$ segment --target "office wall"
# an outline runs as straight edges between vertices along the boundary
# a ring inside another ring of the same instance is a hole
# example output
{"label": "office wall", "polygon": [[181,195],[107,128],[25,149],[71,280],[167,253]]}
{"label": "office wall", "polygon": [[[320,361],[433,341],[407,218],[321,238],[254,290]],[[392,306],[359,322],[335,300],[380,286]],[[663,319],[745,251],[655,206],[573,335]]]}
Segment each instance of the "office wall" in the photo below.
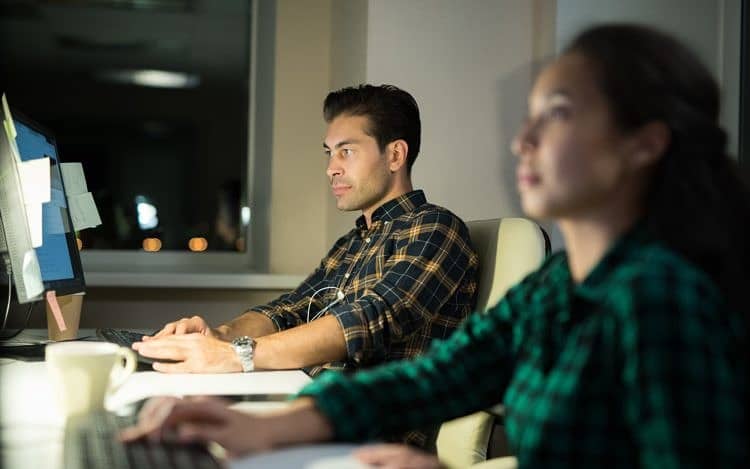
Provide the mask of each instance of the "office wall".
{"label": "office wall", "polygon": [[[368,17],[368,0],[333,0],[331,15],[331,40],[330,69],[330,90],[336,90],[349,86],[355,86],[367,81],[366,72]],[[337,239],[353,227],[356,219],[359,214],[355,212],[343,212],[337,209],[332,195],[328,191],[327,196],[327,216],[325,225],[327,246],[332,246]]]}
{"label": "office wall", "polygon": [[739,105],[740,21],[741,0],[610,0],[557,0],[557,45],[560,49],[580,30],[596,22],[633,21],[649,25],[673,34],[692,48],[707,67],[712,71],[722,87],[722,123],[729,133],[730,153],[737,155],[737,145]]}
{"label": "office wall", "polygon": [[520,214],[515,191],[514,161],[509,151],[509,143],[525,109],[525,99],[532,77],[533,45],[536,31],[533,24],[534,2],[523,0],[473,0],[469,2],[456,2],[452,0],[380,0],[370,2],[367,57],[367,81],[375,83],[393,83],[411,92],[420,105],[423,129],[422,149],[413,169],[413,177],[416,187],[424,188],[431,201],[449,208],[466,220]]}
{"label": "office wall", "polygon": [[526,98],[539,62],[554,52],[555,1],[502,0],[473,0],[469,3],[449,0],[414,0],[407,2],[395,0],[373,0],[369,4],[367,62],[367,80],[374,83],[394,83],[412,92],[419,103],[422,114],[423,136],[422,149],[414,167],[413,177],[416,187],[424,188],[431,201],[449,208],[466,220],[513,216],[519,216],[521,212],[515,186],[515,161],[508,147],[526,111]]}
{"label": "office wall", "polygon": [[331,1],[279,0],[276,5],[277,22],[272,166],[270,232],[270,270],[274,273],[306,273],[317,263],[326,249],[326,232],[323,228],[327,215],[328,192],[325,176],[326,163],[321,150],[325,127],[321,114],[321,103],[330,87]]}

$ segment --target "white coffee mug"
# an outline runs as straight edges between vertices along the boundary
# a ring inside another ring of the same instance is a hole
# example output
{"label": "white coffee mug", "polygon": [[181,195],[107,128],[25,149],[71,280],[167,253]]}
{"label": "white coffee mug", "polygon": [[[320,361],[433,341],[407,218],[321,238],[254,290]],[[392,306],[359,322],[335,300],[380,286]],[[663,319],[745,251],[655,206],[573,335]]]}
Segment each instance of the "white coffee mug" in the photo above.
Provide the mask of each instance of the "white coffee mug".
{"label": "white coffee mug", "polygon": [[106,342],[56,342],[46,346],[45,353],[48,371],[64,417],[103,410],[107,394],[114,391],[122,385],[130,374],[134,373],[137,362],[133,350]]}

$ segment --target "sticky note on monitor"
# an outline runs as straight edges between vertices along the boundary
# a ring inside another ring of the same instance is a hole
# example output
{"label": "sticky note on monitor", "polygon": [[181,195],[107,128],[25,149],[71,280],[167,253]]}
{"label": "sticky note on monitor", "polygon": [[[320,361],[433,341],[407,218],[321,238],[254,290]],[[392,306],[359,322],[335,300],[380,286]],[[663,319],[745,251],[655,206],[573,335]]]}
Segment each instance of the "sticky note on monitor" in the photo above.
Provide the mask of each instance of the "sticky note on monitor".
{"label": "sticky note on monitor", "polygon": [[72,196],[87,193],[88,190],[83,169],[81,163],[62,163],[60,166],[66,193],[69,197]]}
{"label": "sticky note on monitor", "polygon": [[68,196],[68,205],[73,225],[75,231],[79,231],[87,228],[91,228],[101,225],[101,220],[97,208],[92,195],[89,191],[86,193]]}

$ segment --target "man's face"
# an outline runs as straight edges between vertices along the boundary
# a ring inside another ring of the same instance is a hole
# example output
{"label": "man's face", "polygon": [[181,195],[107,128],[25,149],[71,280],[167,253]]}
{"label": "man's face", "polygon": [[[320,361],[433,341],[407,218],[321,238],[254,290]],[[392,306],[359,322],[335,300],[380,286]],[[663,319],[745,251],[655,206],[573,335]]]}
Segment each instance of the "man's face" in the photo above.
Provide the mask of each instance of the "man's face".
{"label": "man's face", "polygon": [[365,116],[343,115],[338,116],[329,124],[323,145],[325,153],[328,157],[327,174],[329,178],[333,194],[337,200],[337,209],[349,211],[361,210],[369,217],[374,210],[389,199],[389,192],[392,188],[394,177],[388,166],[388,158],[381,152],[375,139],[365,132],[369,124],[369,119]]}

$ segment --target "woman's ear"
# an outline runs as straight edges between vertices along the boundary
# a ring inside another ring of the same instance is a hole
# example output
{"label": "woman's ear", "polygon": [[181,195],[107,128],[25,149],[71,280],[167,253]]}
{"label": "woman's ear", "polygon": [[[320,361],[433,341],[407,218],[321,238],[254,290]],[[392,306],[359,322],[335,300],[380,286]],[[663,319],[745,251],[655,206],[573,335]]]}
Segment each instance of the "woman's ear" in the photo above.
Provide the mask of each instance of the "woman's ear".
{"label": "woman's ear", "polygon": [[632,165],[632,169],[637,170],[643,169],[651,166],[657,163],[661,158],[668,147],[671,140],[671,132],[668,126],[664,123],[660,121],[652,121],[643,126],[633,134],[635,147],[630,160]]}

